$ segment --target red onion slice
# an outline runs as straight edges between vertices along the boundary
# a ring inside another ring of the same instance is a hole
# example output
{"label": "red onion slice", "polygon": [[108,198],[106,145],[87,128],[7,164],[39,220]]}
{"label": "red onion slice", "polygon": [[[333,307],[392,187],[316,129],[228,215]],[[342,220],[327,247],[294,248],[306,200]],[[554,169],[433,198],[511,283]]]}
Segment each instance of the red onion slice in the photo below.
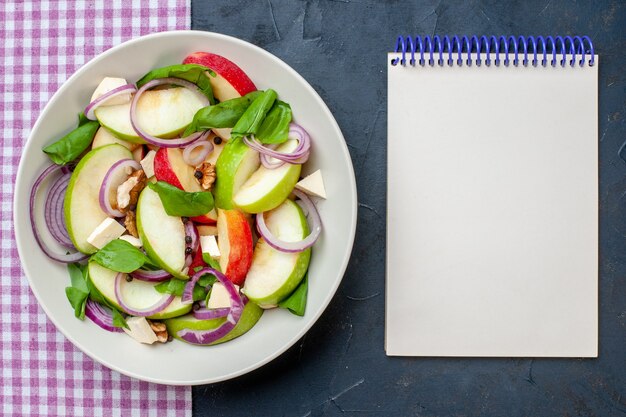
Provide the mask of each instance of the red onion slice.
{"label": "red onion slice", "polygon": [[61,245],[68,248],[75,248],[67,231],[64,214],[64,199],[71,175],[63,175],[56,180],[50,188],[45,202],[44,215],[46,224],[53,238]]}
{"label": "red onion slice", "polygon": [[124,217],[124,213],[112,207],[111,202],[111,192],[116,197],[116,191],[118,186],[128,179],[129,174],[123,171],[129,168],[136,170],[142,169],[141,165],[133,159],[122,159],[113,164],[109,169],[105,175],[99,191],[99,201],[101,209],[108,215],[114,217]]}
{"label": "red onion slice", "polygon": [[230,308],[219,308],[211,309],[205,308],[201,308],[193,311],[193,315],[196,319],[201,320],[207,320],[219,318],[227,316],[230,311]]}
{"label": "red onion slice", "polygon": [[90,299],[86,301],[85,311],[85,315],[89,318],[96,324],[100,327],[110,332],[122,332],[121,328],[114,326],[113,322],[113,318],[110,312],[98,303],[95,302]]}
{"label": "red onion slice", "polygon": [[196,273],[192,278],[198,280],[202,275],[209,274],[213,274],[225,287],[231,299],[231,306],[227,315],[225,322],[215,329],[209,330],[202,330],[182,329],[176,333],[182,339],[190,343],[195,344],[204,345],[212,343],[223,337],[235,327],[241,317],[244,306],[244,301],[230,280],[222,273],[210,267],[206,267]]}
{"label": "red onion slice", "polygon": [[136,111],[138,101],[142,94],[149,89],[155,87],[162,85],[176,85],[188,89],[196,94],[201,99],[204,108],[210,104],[208,100],[204,94],[200,91],[196,85],[185,80],[174,78],[164,78],[153,80],[142,86],[135,94],[131,103],[130,112],[130,118],[132,127],[139,136],[147,142],[154,145],[167,148],[183,147],[198,140],[205,132],[196,132],[184,138],[172,139],[164,139],[153,136],[146,132],[138,125]]}
{"label": "red onion slice", "polygon": [[86,117],[90,120],[98,120],[95,116],[95,110],[104,104],[109,100],[114,97],[124,94],[131,93],[137,91],[135,85],[131,84],[126,84],[126,85],[118,87],[109,91],[93,101],[85,108],[84,113]]}
{"label": "red onion slice", "polygon": [[[182,156],[184,161],[189,165],[194,167],[200,165],[206,158],[214,148],[213,143],[209,141],[201,139],[188,145],[184,148]],[[211,132],[205,132],[205,138]],[[193,154],[195,150],[195,156]]]}
{"label": "red onion slice", "polygon": [[151,306],[139,309],[129,306],[122,297],[122,287],[126,281],[123,273],[118,273],[115,279],[115,296],[118,303],[123,310],[132,315],[142,317],[151,316],[162,311],[171,303],[175,296],[171,294],[164,294],[156,303]]}
{"label": "red onion slice", "polygon": [[161,282],[167,280],[173,276],[169,272],[162,270],[149,271],[149,270],[138,269],[130,274],[134,278],[142,281],[151,282]]}
{"label": "red onion slice", "polygon": [[[283,165],[269,160],[269,157],[271,157],[287,163],[296,164],[302,164],[307,161],[310,153],[311,143],[310,135],[300,126],[294,123],[290,123],[289,138],[298,140],[298,146],[290,153],[285,153],[276,151],[260,143],[252,134],[251,137],[244,136],[243,140],[246,145],[262,154],[261,162],[266,168],[273,169]],[[262,155],[266,155],[265,159]]]}
{"label": "red onion slice", "polygon": [[60,170],[63,171],[64,167],[57,165],[49,165],[39,176],[35,181],[31,190],[29,202],[29,212],[32,230],[36,241],[38,245],[45,254],[52,259],[59,262],[66,263],[78,262],[87,258],[89,256],[80,252],[76,252],[64,255],[53,252],[44,242],[36,225],[35,212],[35,202],[37,193],[43,181],[51,175]]}
{"label": "red onion slice", "polygon": [[299,190],[295,189],[292,191],[301,200],[301,204],[306,208],[305,210],[310,218],[310,227],[311,231],[307,237],[300,241],[296,242],[287,242],[279,239],[274,236],[266,225],[264,218],[264,213],[260,213],[256,215],[257,228],[259,233],[272,248],[282,252],[293,253],[300,252],[314,245],[321,233],[322,227],[321,219],[315,205],[307,195]]}
{"label": "red onion slice", "polygon": [[[271,161],[269,156],[261,153],[260,157],[260,161],[263,166],[268,169],[275,169],[280,167],[286,163],[287,162],[279,160],[273,161]],[[271,158],[274,159],[276,158]]]}

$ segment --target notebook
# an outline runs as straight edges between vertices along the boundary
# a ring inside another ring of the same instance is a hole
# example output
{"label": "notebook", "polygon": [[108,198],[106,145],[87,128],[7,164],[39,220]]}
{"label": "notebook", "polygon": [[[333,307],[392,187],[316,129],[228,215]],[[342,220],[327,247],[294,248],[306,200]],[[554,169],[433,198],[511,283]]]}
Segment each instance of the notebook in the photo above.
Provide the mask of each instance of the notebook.
{"label": "notebook", "polygon": [[390,356],[567,357],[596,357],[598,352],[598,99],[597,80],[598,60],[589,37],[399,37],[395,53],[388,54],[388,182],[385,350]]}

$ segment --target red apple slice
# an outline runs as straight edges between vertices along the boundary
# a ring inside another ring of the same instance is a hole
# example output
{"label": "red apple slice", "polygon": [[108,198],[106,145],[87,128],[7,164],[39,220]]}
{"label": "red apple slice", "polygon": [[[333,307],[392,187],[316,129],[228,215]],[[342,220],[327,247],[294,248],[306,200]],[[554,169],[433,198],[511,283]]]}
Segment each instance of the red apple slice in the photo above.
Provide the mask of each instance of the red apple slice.
{"label": "red apple slice", "polygon": [[[155,176],[157,180],[166,182],[182,190],[189,192],[198,192],[203,190],[194,176],[195,169],[184,161],[182,154],[182,150],[178,148],[160,148],[156,153],[154,160],[154,168]],[[215,224],[217,220],[217,214],[215,208],[205,215],[193,217],[192,220],[200,223],[209,224]]]}
{"label": "red apple slice", "polygon": [[226,210],[218,209],[217,229],[218,233],[218,245],[220,252],[220,267],[225,275],[235,284],[240,286],[244,283],[246,275],[251,265],[253,254],[253,245],[251,228],[245,215],[241,212],[237,210]]}
{"label": "red apple slice", "polygon": [[219,100],[222,101],[242,96],[256,90],[256,86],[240,67],[231,61],[222,56],[216,54],[205,52],[195,52],[186,57],[183,62],[185,64],[198,64],[209,68],[216,73],[216,77],[210,77],[211,83],[215,97]]}
{"label": "red apple slice", "polygon": [[[216,73],[215,77],[209,76],[214,95],[219,101],[223,101],[240,97],[257,89],[254,84],[241,68],[231,61],[219,55],[205,52],[195,52],[186,57],[183,63],[186,64],[193,63],[205,66],[211,69]],[[224,140],[229,140],[231,135],[231,128],[212,129],[213,131]]]}

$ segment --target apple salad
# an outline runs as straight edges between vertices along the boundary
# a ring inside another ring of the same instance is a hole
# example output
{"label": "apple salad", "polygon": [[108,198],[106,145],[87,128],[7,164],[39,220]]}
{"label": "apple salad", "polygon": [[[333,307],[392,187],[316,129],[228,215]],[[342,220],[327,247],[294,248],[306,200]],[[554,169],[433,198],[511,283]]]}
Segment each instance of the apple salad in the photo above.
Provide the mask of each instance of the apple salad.
{"label": "apple salad", "polygon": [[[326,198],[321,170],[303,177],[302,168],[311,153],[311,139],[306,130],[292,121],[292,108],[271,89],[260,91],[240,67],[220,55],[199,51],[188,56],[182,63],[152,70],[134,84],[122,78],[104,77],[96,88],[85,111],[79,115],[78,127],[43,149],[53,163],[36,180],[31,191],[30,208],[33,231],[40,248],[52,259],[67,264],[71,285],[64,290],[77,318],[87,317],[108,332],[125,332],[140,343],[165,342],[173,338],[196,345],[220,344],[246,333],[258,322],[265,309],[280,307],[300,316],[304,315],[307,296],[307,274],[312,248],[321,233],[321,219],[311,198]],[[35,201],[41,186],[47,186],[43,209],[46,227],[37,227]]]}

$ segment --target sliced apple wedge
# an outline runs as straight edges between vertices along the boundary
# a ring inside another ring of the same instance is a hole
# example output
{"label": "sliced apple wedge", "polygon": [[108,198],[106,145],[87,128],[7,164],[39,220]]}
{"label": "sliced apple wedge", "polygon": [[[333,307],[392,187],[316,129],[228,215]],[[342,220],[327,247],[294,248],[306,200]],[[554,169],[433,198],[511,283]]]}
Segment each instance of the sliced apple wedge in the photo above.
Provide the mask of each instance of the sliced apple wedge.
{"label": "sliced apple wedge", "polygon": [[[164,296],[153,288],[159,283],[151,283],[135,279],[130,282],[126,282],[122,290],[123,298],[128,305],[138,309],[142,309],[153,305]],[[115,279],[117,272],[103,267],[95,262],[90,262],[88,266],[88,275],[92,283],[105,299],[117,308],[124,311],[118,303],[115,294]],[[172,301],[164,310],[147,318],[156,319],[163,319],[180,316],[186,314],[191,311],[192,304],[182,304],[181,297],[176,296]]]}
{"label": "sliced apple wedge", "polygon": [[234,208],[233,197],[235,194],[248,179],[258,168],[260,164],[259,153],[249,147],[240,139],[235,139],[228,142],[222,151],[216,163],[216,180],[214,190],[215,203],[218,208],[226,209],[230,209]]}
{"label": "sliced apple wedge", "polygon": [[[273,169],[269,169],[262,166],[258,168],[234,195],[233,202],[235,206],[249,213],[258,213],[268,211],[273,209],[279,205],[287,198],[294,188],[299,178],[301,170],[301,164],[290,164],[286,163],[280,167]],[[277,151],[287,153],[292,152],[297,146],[298,142],[295,140],[289,140],[277,147]]]}
{"label": "sliced apple wedge", "polygon": [[237,285],[241,286],[245,279],[253,258],[253,247],[252,234],[249,222],[244,214],[236,210],[226,210],[218,209],[217,231],[218,235],[218,246],[220,254],[220,268],[230,281]]}
{"label": "sliced apple wedge", "polygon": [[215,97],[221,101],[242,96],[256,90],[256,86],[240,67],[223,56],[212,53],[204,52],[195,52],[186,57],[183,62],[185,64],[195,63],[209,68],[215,72],[216,77],[209,77]]}
{"label": "sliced apple wedge", "polygon": [[[197,192],[204,191],[194,176],[195,169],[186,163],[183,158],[181,149],[177,148],[160,148],[156,153],[154,160],[154,170],[157,180],[166,182],[182,190],[189,192]],[[213,208],[210,212],[200,216],[193,217],[192,220],[200,223],[209,224],[215,224],[217,220],[217,212]]]}
{"label": "sliced apple wedge", "polygon": [[[185,88],[171,88],[162,90],[152,90],[144,92],[137,103],[137,122],[148,134],[163,138],[172,138],[182,132],[191,122],[196,112],[203,107],[203,103],[195,93]],[[116,136],[125,140],[137,143],[146,143],[137,134],[131,125],[130,116],[130,103],[121,105],[100,107],[94,111],[99,123]]]}
{"label": "sliced apple wedge", "polygon": [[99,190],[103,180],[110,167],[119,160],[132,158],[131,152],[124,146],[117,144],[111,144],[94,149],[87,153],[80,161],[73,172],[65,195],[64,206],[64,212],[68,233],[75,247],[80,251],[87,254],[93,253],[98,249],[86,241],[91,234],[108,216],[101,208],[99,202]]}
{"label": "sliced apple wedge", "polygon": [[[178,332],[184,329],[199,330],[211,330],[217,328],[225,322],[226,318],[222,318],[207,320],[198,320],[193,315],[189,314],[184,316],[169,319],[164,321],[168,330],[168,334],[181,341],[185,341],[178,336]],[[248,302],[243,309],[242,315],[236,326],[222,338],[209,345],[214,345],[226,342],[242,335],[250,330],[259,320],[263,313],[263,309],[253,303]]]}
{"label": "sliced apple wedge", "polygon": [[[274,307],[297,287],[307,271],[311,252],[310,248],[298,253],[288,253],[279,251],[271,247],[264,239],[260,238],[256,245],[251,266],[248,272],[242,292],[252,301],[264,308]],[[308,235],[309,229],[304,214],[299,206],[291,200],[285,200],[280,206],[271,211],[264,214],[266,224],[273,235],[278,239],[289,242],[300,241]]]}
{"label": "sliced apple wedge", "polygon": [[141,145],[117,138],[117,137],[110,133],[107,129],[100,127],[97,131],[94,137],[92,144],[92,149],[93,149],[111,144],[119,144],[133,151]]}
{"label": "sliced apple wedge", "polygon": [[141,193],[138,201],[136,213],[136,222],[139,235],[145,250],[149,257],[174,276],[183,279],[189,278],[183,271],[185,264],[185,230],[184,225],[180,217],[171,216],[166,213],[160,198],[158,194],[147,186]]}

